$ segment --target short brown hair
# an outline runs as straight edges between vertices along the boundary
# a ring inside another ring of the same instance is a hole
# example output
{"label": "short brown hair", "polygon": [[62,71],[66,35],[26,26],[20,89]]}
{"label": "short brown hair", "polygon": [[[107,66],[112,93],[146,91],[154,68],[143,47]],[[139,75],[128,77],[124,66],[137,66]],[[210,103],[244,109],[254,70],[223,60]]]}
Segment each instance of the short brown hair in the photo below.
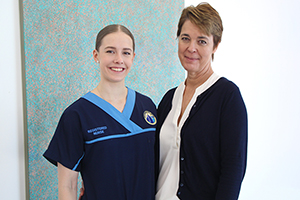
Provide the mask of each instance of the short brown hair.
{"label": "short brown hair", "polygon": [[118,24],[112,24],[105,27],[101,30],[100,31],[97,35],[96,40],[95,48],[98,52],[100,46],[101,46],[102,39],[107,35],[111,33],[118,32],[120,31],[126,34],[132,39],[133,45],[133,51],[135,51],[135,42],[133,34],[131,33],[129,29],[128,30],[125,26]]}
{"label": "short brown hair", "polygon": [[[181,33],[182,27],[185,21],[189,20],[208,36],[212,35],[213,37],[214,44],[213,48],[215,48],[221,41],[223,29],[222,21],[220,16],[219,15],[219,14],[210,4],[206,3],[201,3],[196,6],[197,7],[191,6],[187,7],[183,10],[178,24],[177,37],[179,37]],[[212,60],[214,57],[214,55],[212,55]]]}

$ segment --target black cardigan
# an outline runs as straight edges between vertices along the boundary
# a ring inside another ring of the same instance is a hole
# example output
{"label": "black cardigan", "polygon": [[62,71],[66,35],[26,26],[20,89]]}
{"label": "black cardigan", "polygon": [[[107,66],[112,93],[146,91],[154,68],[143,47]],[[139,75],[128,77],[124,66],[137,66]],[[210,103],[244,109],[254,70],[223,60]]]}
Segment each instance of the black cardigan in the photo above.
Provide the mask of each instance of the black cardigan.
{"label": "black cardigan", "polygon": [[[247,113],[246,108],[238,87],[232,82],[222,77],[213,85],[198,97],[189,114],[182,128],[181,133],[180,160],[180,179],[178,187],[177,196],[182,200],[233,200],[238,199],[241,184],[245,173],[247,152]],[[159,153],[159,133],[163,123],[170,110],[174,93],[176,88],[173,88],[166,93],[158,107],[158,117],[156,141],[156,168],[158,171]]]}

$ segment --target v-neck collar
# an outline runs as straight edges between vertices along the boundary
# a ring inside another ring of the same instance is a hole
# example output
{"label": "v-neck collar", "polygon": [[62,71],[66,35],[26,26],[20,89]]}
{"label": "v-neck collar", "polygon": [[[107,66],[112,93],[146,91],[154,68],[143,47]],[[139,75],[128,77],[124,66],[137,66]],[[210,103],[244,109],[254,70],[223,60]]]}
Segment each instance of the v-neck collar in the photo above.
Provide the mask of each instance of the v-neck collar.
{"label": "v-neck collar", "polygon": [[141,130],[141,128],[133,122],[130,119],[131,116],[134,108],[135,103],[136,95],[135,91],[127,87],[128,91],[126,101],[123,111],[122,113],[109,103],[100,97],[95,94],[91,92],[89,92],[82,97],[83,98],[89,101],[94,104],[100,108],[125,127],[127,129],[130,131],[137,131]]}
{"label": "v-neck collar", "polygon": [[[204,83],[197,88],[196,89],[194,94],[192,98],[188,104],[180,120],[178,127],[182,128],[183,125],[188,117],[193,105],[194,105],[196,101],[198,96],[200,95],[213,85],[216,81],[220,79],[220,77],[218,74],[214,73],[204,82]],[[173,102],[172,100],[173,105],[178,105],[178,109],[181,111],[182,102],[183,98],[183,94],[186,86],[185,85],[185,81],[179,85],[174,94]],[[179,116],[180,112],[176,114]],[[176,121],[178,118],[179,117],[176,117]]]}

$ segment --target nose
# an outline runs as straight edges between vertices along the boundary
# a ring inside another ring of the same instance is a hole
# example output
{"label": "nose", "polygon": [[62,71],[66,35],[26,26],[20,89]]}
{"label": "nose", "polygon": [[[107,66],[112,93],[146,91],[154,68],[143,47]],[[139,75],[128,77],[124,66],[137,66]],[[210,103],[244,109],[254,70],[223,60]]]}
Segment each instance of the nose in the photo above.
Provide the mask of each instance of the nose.
{"label": "nose", "polygon": [[118,64],[123,64],[123,59],[121,54],[117,53],[115,58],[114,62]]}
{"label": "nose", "polygon": [[187,50],[191,53],[197,52],[196,51],[196,44],[194,42],[190,42],[188,46],[188,49]]}

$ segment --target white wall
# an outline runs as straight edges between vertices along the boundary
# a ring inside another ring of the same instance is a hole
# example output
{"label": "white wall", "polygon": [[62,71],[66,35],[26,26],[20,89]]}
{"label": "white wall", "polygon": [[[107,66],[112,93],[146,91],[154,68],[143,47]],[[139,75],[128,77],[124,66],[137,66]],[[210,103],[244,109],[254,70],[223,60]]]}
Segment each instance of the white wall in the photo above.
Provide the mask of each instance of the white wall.
{"label": "white wall", "polygon": [[0,87],[1,95],[0,102],[0,159],[1,163],[0,168],[0,183],[1,199],[8,199],[12,200],[25,199],[25,180],[24,147],[23,115],[22,98],[21,62],[20,43],[19,9],[18,0],[12,0],[8,1],[4,0],[0,0],[0,25],[1,29],[0,34]]}
{"label": "white wall", "polygon": [[[300,199],[300,148],[298,144],[300,124],[300,93],[299,89],[300,83],[300,65],[298,59],[300,55],[300,14],[298,10],[300,2],[296,0],[279,0],[275,1],[265,0],[240,1],[235,0],[210,0],[209,3],[218,10],[223,20],[224,30],[223,40],[215,56],[213,67],[216,72],[234,81],[240,87],[248,110],[249,120],[249,140],[247,172],[243,183],[240,200],[293,200]],[[0,86],[1,90],[0,107],[0,180],[1,199],[25,199],[24,141],[23,120],[20,41],[19,15],[18,0],[5,1],[0,0]],[[186,0],[186,5],[192,4],[196,5],[199,1]]]}
{"label": "white wall", "polygon": [[[300,66],[299,62],[300,54],[300,1],[294,0],[254,0],[250,1],[230,0],[207,0],[219,13],[223,21],[224,30],[223,39],[215,56],[213,67],[216,72],[232,80],[239,86],[248,110],[249,124],[248,162],[247,169],[239,200],[300,200],[300,147],[299,143],[300,137]],[[196,5],[201,1],[186,0],[186,5]]]}

